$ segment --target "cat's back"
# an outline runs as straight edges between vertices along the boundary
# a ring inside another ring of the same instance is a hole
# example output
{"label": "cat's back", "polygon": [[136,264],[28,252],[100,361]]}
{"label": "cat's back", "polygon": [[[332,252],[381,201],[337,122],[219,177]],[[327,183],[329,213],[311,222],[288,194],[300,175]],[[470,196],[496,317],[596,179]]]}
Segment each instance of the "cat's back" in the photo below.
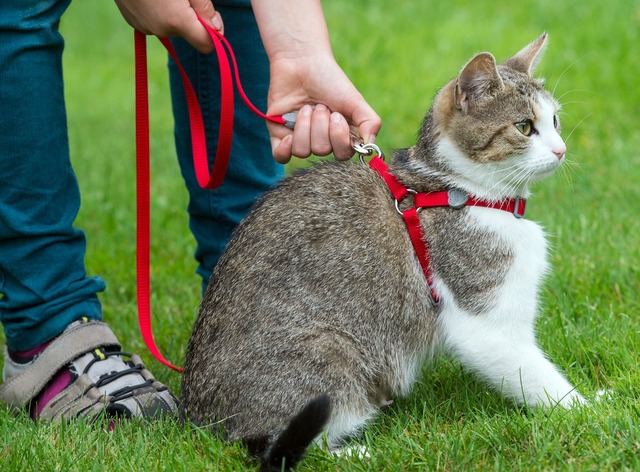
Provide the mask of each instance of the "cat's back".
{"label": "cat's back", "polygon": [[[264,197],[237,230],[215,271],[204,299],[212,302],[204,305],[201,310],[215,312],[215,318],[227,318],[224,312],[238,312],[238,305],[244,306],[244,312],[253,312],[252,321],[259,319],[262,324],[281,323],[283,318],[290,322],[314,319],[319,322],[346,322],[341,315],[331,313],[330,307],[338,302],[343,310],[352,304],[353,312],[361,313],[363,308],[384,294],[383,287],[403,278],[414,277],[421,282],[421,273],[417,269],[411,244],[403,222],[396,210],[388,189],[380,177],[369,166],[350,163],[333,162],[321,164],[288,178]],[[313,312],[315,316],[299,313],[302,306]],[[289,310],[297,313],[278,314]],[[239,312],[235,318],[244,316]]]}

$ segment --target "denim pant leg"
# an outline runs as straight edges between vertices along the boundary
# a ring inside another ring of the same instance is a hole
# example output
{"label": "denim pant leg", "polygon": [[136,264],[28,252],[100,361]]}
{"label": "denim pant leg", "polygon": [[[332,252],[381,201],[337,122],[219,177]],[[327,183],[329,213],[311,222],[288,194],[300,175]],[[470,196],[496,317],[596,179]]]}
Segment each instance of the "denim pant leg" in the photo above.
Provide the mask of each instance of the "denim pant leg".
{"label": "denim pant leg", "polygon": [[[197,273],[202,277],[204,288],[234,229],[260,195],[275,184],[284,175],[284,166],[276,163],[272,156],[270,141],[264,120],[254,115],[244,104],[236,92],[235,99],[235,117],[232,148],[229,165],[224,182],[220,188],[214,191],[201,189],[196,181],[193,167],[187,110],[182,84],[177,67],[170,61],[170,72],[172,99],[175,121],[175,136],[177,152],[183,176],[188,187],[190,198],[188,208],[190,228],[197,241],[195,256],[198,263]],[[255,105],[262,111],[266,111],[269,80],[269,63],[261,41],[253,13],[247,1],[228,2],[215,2],[217,10],[221,13],[225,26],[225,35],[235,52],[244,90]],[[219,71],[215,54],[201,55],[182,40],[173,40],[178,55],[199,97],[206,128],[208,154],[212,166],[217,144],[220,88]]]}
{"label": "denim pant leg", "polygon": [[85,243],[84,234],[72,226],[80,204],[78,185],[70,163],[61,64],[63,40],[58,31],[59,20],[70,0],[3,0],[0,10],[0,316],[8,347],[15,350],[30,349],[60,334],[69,323],[83,315],[98,320],[102,315],[96,293],[105,289],[104,282],[98,278],[87,278],[84,265]]}

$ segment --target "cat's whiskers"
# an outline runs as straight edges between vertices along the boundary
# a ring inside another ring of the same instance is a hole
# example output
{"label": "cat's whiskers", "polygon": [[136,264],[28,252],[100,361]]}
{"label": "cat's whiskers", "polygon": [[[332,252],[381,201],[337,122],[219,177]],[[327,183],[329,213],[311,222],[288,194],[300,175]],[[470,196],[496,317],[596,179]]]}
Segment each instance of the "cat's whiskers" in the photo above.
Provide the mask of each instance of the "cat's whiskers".
{"label": "cat's whiskers", "polygon": [[569,143],[568,142],[574,132],[591,114],[592,113],[589,113],[581,119],[572,129],[569,133],[564,140],[565,140],[565,143]]}
{"label": "cat's whiskers", "polygon": [[[528,187],[531,180],[532,174],[529,169],[523,168],[517,168],[512,172],[504,177],[503,182],[506,185],[513,188],[514,192],[520,195],[524,194],[528,191]],[[508,180],[508,183],[505,182]]]}
{"label": "cat's whiskers", "polygon": [[490,195],[497,194],[499,195],[498,199],[510,196],[513,194],[521,194],[527,191],[529,183],[534,174],[529,175],[530,170],[522,166],[520,161],[514,161],[510,167],[504,167],[498,166],[491,172],[485,175],[489,177],[499,177],[499,179],[494,181],[493,185],[486,190]]}
{"label": "cat's whiskers", "polygon": [[563,168],[561,172],[561,173],[568,185],[572,188],[573,186],[573,174],[576,174],[575,170],[572,174],[572,169],[570,165],[569,166],[567,161],[567,165],[562,166]]}
{"label": "cat's whiskers", "polygon": [[564,93],[559,97],[557,99],[558,102],[561,102],[563,106],[570,103],[575,103],[573,102],[563,102],[562,99],[567,95],[573,93],[592,93],[592,91],[585,89],[572,89],[574,90],[569,90]]}
{"label": "cat's whiskers", "polygon": [[[573,100],[562,104],[565,105],[572,105],[574,104],[587,105],[590,103],[586,101],[574,100]],[[571,115],[567,113],[562,109],[560,110],[559,110],[558,114],[562,116],[571,116]]]}
{"label": "cat's whiskers", "polygon": [[554,95],[557,87],[560,81],[568,71],[578,63],[585,59],[587,55],[585,54],[571,63],[572,64],[568,65],[556,80],[553,88],[551,93]]}

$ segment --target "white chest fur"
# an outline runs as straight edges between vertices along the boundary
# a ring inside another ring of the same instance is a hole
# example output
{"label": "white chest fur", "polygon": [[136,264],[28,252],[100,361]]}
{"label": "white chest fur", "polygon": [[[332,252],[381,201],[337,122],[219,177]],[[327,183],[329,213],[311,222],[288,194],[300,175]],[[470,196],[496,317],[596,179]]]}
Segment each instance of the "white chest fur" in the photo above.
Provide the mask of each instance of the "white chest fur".
{"label": "white chest fur", "polygon": [[505,281],[503,296],[507,299],[515,297],[520,300],[527,298],[531,294],[536,295],[549,266],[547,260],[547,242],[542,228],[535,222],[525,219],[515,218],[511,213],[482,208],[475,207],[468,209],[479,227],[495,233],[512,248],[514,256],[513,264]]}

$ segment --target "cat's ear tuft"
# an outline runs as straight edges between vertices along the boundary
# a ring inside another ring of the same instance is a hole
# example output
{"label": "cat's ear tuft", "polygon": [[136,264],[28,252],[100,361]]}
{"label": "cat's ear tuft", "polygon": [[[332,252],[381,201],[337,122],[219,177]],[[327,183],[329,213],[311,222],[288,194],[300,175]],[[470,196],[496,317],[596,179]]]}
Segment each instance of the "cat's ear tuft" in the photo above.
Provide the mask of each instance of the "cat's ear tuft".
{"label": "cat's ear tuft", "polygon": [[548,35],[545,31],[539,38],[528,45],[512,57],[504,61],[502,65],[509,67],[513,69],[531,76],[541,59],[546,48]]}
{"label": "cat's ear tuft", "polygon": [[503,82],[499,75],[495,59],[493,55],[487,52],[483,52],[476,55],[467,63],[458,76],[454,92],[454,99],[457,108],[466,110],[469,101],[476,99],[484,95],[491,95],[496,91],[503,87]]}

